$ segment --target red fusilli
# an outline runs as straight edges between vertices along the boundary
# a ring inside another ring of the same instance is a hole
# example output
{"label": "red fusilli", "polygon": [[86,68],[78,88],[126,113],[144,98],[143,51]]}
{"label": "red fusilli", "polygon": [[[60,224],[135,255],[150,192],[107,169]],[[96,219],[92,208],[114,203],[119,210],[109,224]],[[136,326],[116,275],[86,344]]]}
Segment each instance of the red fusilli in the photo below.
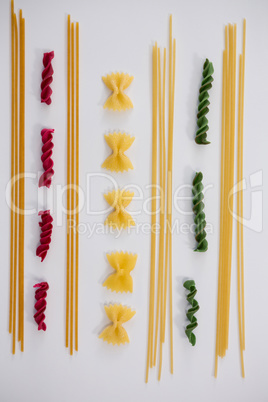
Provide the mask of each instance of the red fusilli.
{"label": "red fusilli", "polygon": [[47,303],[46,300],[47,295],[47,291],[49,288],[49,286],[47,282],[42,282],[33,286],[34,288],[38,288],[35,292],[35,297],[36,301],[35,305],[36,313],[34,314],[34,318],[36,322],[38,325],[38,330],[41,330],[46,331],[46,325],[44,321],[45,320],[45,316],[44,311],[45,313]]}
{"label": "red fusilli", "polygon": [[41,222],[38,223],[41,228],[40,240],[40,244],[37,248],[36,251],[36,255],[40,257],[42,262],[45,258],[49,249],[51,241],[51,236],[53,227],[52,223],[53,219],[50,213],[50,209],[45,211],[40,211],[38,215],[42,216],[41,217]]}
{"label": "red fusilli", "polygon": [[51,84],[53,80],[52,76],[54,72],[51,62],[54,57],[54,51],[52,51],[48,53],[44,53],[43,60],[44,69],[42,73],[41,94],[41,103],[45,103],[48,105],[50,105],[52,101],[51,98],[52,93],[52,89],[50,88],[50,84]]}
{"label": "red fusilli", "polygon": [[43,164],[43,167],[44,171],[39,180],[39,187],[46,186],[48,189],[51,185],[52,179],[52,177],[54,175],[54,171],[53,169],[54,163],[52,159],[51,158],[53,152],[52,150],[54,146],[53,142],[52,141],[53,137],[54,129],[43,129],[41,132],[42,140],[43,144],[42,149],[42,153],[41,160]]}

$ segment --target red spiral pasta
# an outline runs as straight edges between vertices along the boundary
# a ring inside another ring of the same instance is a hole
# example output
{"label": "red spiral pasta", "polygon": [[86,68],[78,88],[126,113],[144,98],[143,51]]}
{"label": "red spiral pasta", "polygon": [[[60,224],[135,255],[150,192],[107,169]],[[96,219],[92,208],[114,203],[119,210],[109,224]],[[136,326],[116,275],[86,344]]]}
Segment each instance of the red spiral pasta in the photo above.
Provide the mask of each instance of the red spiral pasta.
{"label": "red spiral pasta", "polygon": [[41,176],[39,180],[39,187],[46,186],[48,189],[51,185],[52,179],[52,177],[54,175],[54,171],[53,169],[54,163],[52,159],[51,158],[53,152],[52,150],[54,146],[53,142],[52,141],[53,137],[54,129],[43,129],[41,132],[42,140],[43,144],[42,149],[42,153],[41,160],[43,164],[44,173]]}
{"label": "red spiral pasta", "polygon": [[44,53],[43,60],[44,69],[42,73],[41,94],[41,103],[45,103],[48,105],[50,105],[52,101],[51,98],[52,93],[52,89],[50,88],[50,84],[51,84],[53,80],[52,76],[54,72],[51,62],[54,57],[54,51],[52,51],[48,53]]}
{"label": "red spiral pasta", "polygon": [[34,314],[34,318],[36,322],[38,325],[38,330],[41,330],[46,331],[46,325],[44,321],[45,320],[45,316],[44,311],[45,313],[47,303],[46,300],[47,295],[47,291],[49,288],[49,286],[47,282],[42,282],[33,286],[34,288],[38,288],[35,292],[35,297],[36,301],[35,305],[36,313]]}
{"label": "red spiral pasta", "polygon": [[42,216],[41,217],[41,222],[38,223],[41,228],[40,240],[40,244],[37,248],[36,251],[36,255],[40,257],[42,262],[45,258],[49,249],[51,241],[51,236],[53,227],[52,223],[53,219],[50,213],[50,209],[45,211],[40,211],[38,215]]}

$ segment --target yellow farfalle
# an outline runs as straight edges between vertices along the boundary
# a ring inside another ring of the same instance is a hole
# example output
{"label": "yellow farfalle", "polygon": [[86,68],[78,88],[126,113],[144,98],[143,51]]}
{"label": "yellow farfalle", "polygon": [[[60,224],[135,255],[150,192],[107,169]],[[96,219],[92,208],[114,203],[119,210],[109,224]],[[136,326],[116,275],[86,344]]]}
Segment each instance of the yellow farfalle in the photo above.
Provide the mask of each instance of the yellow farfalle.
{"label": "yellow farfalle", "polygon": [[125,229],[131,226],[135,226],[135,223],[132,217],[125,209],[130,203],[135,193],[129,191],[121,190],[112,190],[114,191],[107,193],[109,194],[104,194],[104,196],[109,205],[116,209],[112,212],[111,212],[107,218],[104,223],[114,228],[121,229],[121,228]]}
{"label": "yellow farfalle", "polygon": [[105,306],[105,310],[108,318],[112,321],[112,324],[105,328],[99,336],[101,338],[109,343],[120,345],[120,344],[129,343],[129,339],[128,335],[126,331],[123,327],[122,324],[130,320],[134,316],[136,312],[127,307],[122,305],[123,304],[117,305],[118,304],[112,305],[110,304],[109,306]]}
{"label": "yellow farfalle", "polygon": [[113,91],[112,95],[108,98],[104,105],[104,109],[105,108],[111,109],[115,111],[117,110],[119,111],[129,109],[134,107],[130,99],[123,91],[130,85],[133,80],[134,76],[129,76],[129,74],[119,73],[113,73],[104,77],[103,75],[102,79],[105,84],[109,89]]}
{"label": "yellow farfalle", "polygon": [[113,134],[105,135],[105,139],[110,148],[112,149],[113,153],[106,159],[102,165],[102,167],[107,169],[113,171],[119,172],[128,171],[128,169],[133,169],[133,166],[130,160],[124,153],[131,146],[135,139],[136,138],[131,136],[124,133],[118,132],[119,133],[114,132]]}
{"label": "yellow farfalle", "polygon": [[117,292],[131,292],[132,294],[133,288],[133,280],[130,273],[134,268],[137,260],[137,255],[130,253],[117,252],[115,253],[107,254],[107,258],[110,265],[117,271],[112,274],[107,278],[103,284],[107,288]]}

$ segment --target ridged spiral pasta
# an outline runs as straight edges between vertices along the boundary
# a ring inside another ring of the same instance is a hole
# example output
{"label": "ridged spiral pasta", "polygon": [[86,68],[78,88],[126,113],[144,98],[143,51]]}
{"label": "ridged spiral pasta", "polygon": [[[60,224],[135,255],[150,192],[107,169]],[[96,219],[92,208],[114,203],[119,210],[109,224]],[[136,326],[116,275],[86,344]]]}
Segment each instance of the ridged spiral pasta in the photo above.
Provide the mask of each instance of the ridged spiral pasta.
{"label": "ridged spiral pasta", "polygon": [[199,171],[195,176],[193,182],[192,195],[193,193],[193,211],[196,216],[194,220],[195,226],[195,234],[196,232],[195,238],[198,244],[194,251],[203,252],[207,251],[208,247],[208,243],[206,239],[206,235],[207,235],[205,230],[206,224],[204,209],[204,195],[202,191],[204,187],[202,183],[203,178],[203,174]]}
{"label": "ridged spiral pasta", "polygon": [[208,91],[212,86],[213,79],[212,75],[214,72],[213,64],[207,59],[206,60],[203,67],[203,78],[199,92],[199,102],[197,118],[197,123],[198,129],[196,133],[195,141],[197,144],[201,144],[205,145],[211,143],[207,139],[207,133],[208,129],[209,131],[208,120],[206,116],[209,111],[208,107],[210,104],[209,99],[209,95]]}
{"label": "ridged spiral pasta", "polygon": [[116,111],[120,111],[128,109],[133,108],[133,105],[130,99],[124,92],[125,89],[129,87],[134,78],[133,76],[129,76],[129,74],[120,73],[116,72],[106,76],[107,77],[103,76],[102,79],[106,86],[113,92],[104,104],[104,108],[107,108]]}
{"label": "ridged spiral pasta", "polygon": [[49,288],[49,286],[47,282],[40,282],[32,287],[37,288],[35,292],[35,297],[36,301],[35,305],[36,313],[34,314],[34,318],[36,322],[38,325],[38,330],[41,330],[46,331],[46,325],[44,321],[45,319],[45,312],[47,304],[46,299],[47,295],[47,291]]}
{"label": "ridged spiral pasta", "polygon": [[135,223],[132,217],[125,209],[130,203],[135,193],[129,191],[121,190],[112,190],[114,191],[107,193],[109,194],[104,194],[104,196],[109,205],[113,207],[114,211],[110,213],[104,223],[109,226],[113,228],[121,229],[121,228],[125,229],[135,225]]}
{"label": "ridged spiral pasta", "polygon": [[52,226],[53,219],[50,213],[50,209],[45,211],[40,211],[38,215],[41,216],[41,222],[38,223],[41,228],[40,240],[40,244],[37,248],[36,251],[36,255],[40,257],[42,262],[45,258],[49,249],[51,241],[51,237],[52,233],[53,225]]}
{"label": "ridged spiral pasta", "polygon": [[122,325],[124,323],[130,320],[134,316],[136,312],[127,307],[120,304],[121,305],[113,304],[115,305],[110,304],[109,306],[105,306],[104,305],[107,317],[112,321],[112,324],[105,328],[99,336],[103,341],[107,341],[109,343],[120,345],[120,344],[129,343],[129,338],[127,332]]}
{"label": "ridged spiral pasta", "polygon": [[112,274],[107,278],[103,284],[103,286],[113,291],[120,292],[131,292],[132,294],[133,288],[133,280],[130,274],[135,267],[137,259],[137,255],[131,253],[117,252],[115,253],[107,254],[107,258],[111,266],[116,272]]}
{"label": "ridged spiral pasta", "polygon": [[120,172],[127,171],[134,168],[130,160],[124,153],[131,146],[135,139],[136,138],[131,136],[124,133],[118,132],[114,132],[113,134],[105,135],[105,139],[107,143],[112,150],[112,154],[107,158],[102,165],[102,167],[107,169],[111,171]]}
{"label": "ridged spiral pasta", "polygon": [[52,141],[53,137],[54,129],[44,129],[41,131],[42,143],[43,141],[42,152],[41,160],[42,162],[44,171],[39,180],[39,187],[46,186],[48,189],[51,185],[52,179],[52,177],[54,175],[54,171],[53,169],[54,163],[52,159],[51,158],[53,152],[52,150],[54,146],[53,142]]}
{"label": "ridged spiral pasta", "polygon": [[196,337],[193,331],[198,325],[196,316],[195,315],[199,309],[200,308],[198,302],[194,298],[197,292],[197,290],[195,286],[195,281],[193,280],[188,280],[183,283],[184,288],[188,290],[189,292],[187,296],[187,300],[188,302],[192,307],[189,308],[186,314],[187,317],[190,322],[191,323],[186,326],[185,333],[188,338],[190,343],[191,343],[193,347],[196,343]]}
{"label": "ridged spiral pasta", "polygon": [[53,80],[53,75],[54,71],[51,63],[53,58],[54,58],[54,51],[52,51],[48,53],[44,53],[43,60],[43,64],[44,68],[42,73],[41,92],[41,103],[45,103],[49,106],[51,104],[52,100],[51,101],[52,90],[50,86]]}

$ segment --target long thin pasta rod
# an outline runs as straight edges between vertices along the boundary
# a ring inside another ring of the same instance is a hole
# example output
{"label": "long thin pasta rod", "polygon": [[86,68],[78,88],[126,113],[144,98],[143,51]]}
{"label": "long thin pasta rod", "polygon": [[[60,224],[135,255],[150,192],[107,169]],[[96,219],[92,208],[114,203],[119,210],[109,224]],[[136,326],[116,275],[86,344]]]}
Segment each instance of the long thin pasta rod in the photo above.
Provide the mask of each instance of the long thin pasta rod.
{"label": "long thin pasta rod", "polygon": [[[232,64],[231,69],[232,67],[232,91],[231,106],[232,110],[231,121],[231,150],[230,167],[231,171],[230,180],[230,185],[229,189],[232,190],[234,185],[234,158],[235,136],[235,111],[236,89],[236,24],[234,24],[233,31],[233,45]],[[227,342],[226,346],[228,349],[229,331],[229,323],[230,301],[230,296],[231,276],[232,254],[232,249],[233,227],[233,194],[231,200],[231,210],[229,211],[230,229],[229,227],[230,233],[229,241],[230,243],[229,262],[228,273],[228,298],[227,319]]]}
{"label": "long thin pasta rod", "polygon": [[[163,115],[162,119],[163,141],[163,183],[164,205],[164,210],[165,212],[166,204],[166,145],[165,124],[165,104],[166,96],[165,98],[166,90],[166,48],[164,48],[163,72],[163,86],[162,107],[162,111]],[[162,343],[164,340],[164,286],[163,288],[161,306],[162,304],[162,317],[161,322],[162,328],[161,333],[161,337]],[[166,219],[164,219],[164,233],[166,233]],[[164,263],[163,261],[163,277],[164,275]]]}
{"label": "long thin pasta rod", "polygon": [[155,290],[155,277],[156,255],[156,235],[155,231],[156,217],[156,197],[157,175],[157,97],[158,91],[157,84],[157,43],[155,44],[154,65],[154,94],[153,107],[154,111],[153,124],[153,138],[152,161],[152,170],[153,168],[152,177],[152,202],[151,237],[152,237],[151,254],[152,278],[151,276],[152,284],[152,311],[151,328],[151,332],[150,349],[151,347],[150,356],[150,366],[152,369],[153,363],[153,340],[154,318]]}
{"label": "long thin pasta rod", "polygon": [[[170,220],[170,226],[169,257],[169,292],[170,298],[169,296],[170,312],[170,364],[171,374],[173,374],[173,365],[174,367],[173,360],[173,290],[172,273],[173,275],[172,268],[172,203],[171,201]],[[175,89],[175,72],[176,50],[176,41],[177,40],[173,39],[173,55],[172,53],[173,61],[173,66],[172,89],[172,109],[171,132],[172,137],[171,150],[171,193],[170,195],[172,199],[172,189],[173,155],[173,137],[174,115],[174,111]]]}
{"label": "long thin pasta rod", "polygon": [[226,130],[225,134],[226,144],[225,162],[224,164],[225,168],[224,177],[224,190],[225,194],[224,201],[225,225],[224,232],[224,250],[226,250],[226,253],[224,253],[223,268],[223,280],[221,292],[222,294],[222,312],[220,334],[221,343],[220,354],[221,358],[225,355],[226,347],[226,310],[228,290],[228,264],[229,248],[228,233],[229,223],[228,216],[229,218],[228,209],[229,173],[229,169],[230,163],[228,162],[230,158],[230,117],[231,103],[230,99],[231,89],[231,71],[230,67],[231,63],[231,26],[232,25],[228,24],[228,33],[227,37],[228,45],[227,50],[228,48],[227,83],[227,88],[226,111]]}
{"label": "long thin pasta rod", "polygon": [[149,366],[152,367],[153,338],[154,316],[154,303],[155,281],[155,249],[156,241],[155,230],[156,214],[155,216],[156,208],[156,193],[157,171],[157,42],[153,48],[153,70],[152,95],[153,107],[152,130],[152,204],[151,227],[151,253],[150,276],[150,288],[149,317],[148,340],[147,360],[146,373],[146,383],[148,382],[149,370]]}
{"label": "long thin pasta rod", "polygon": [[228,290],[230,271],[229,273],[230,249],[231,244],[230,239],[230,230],[231,224],[229,206],[228,201],[228,197],[230,189],[231,171],[231,158],[232,150],[231,152],[232,118],[232,81],[233,71],[232,67],[233,63],[233,25],[229,24],[228,27],[229,35],[228,33],[229,47],[229,55],[228,68],[229,72],[228,77],[228,121],[227,142],[226,147],[229,153],[226,156],[225,164],[226,168],[226,186],[225,188],[226,202],[225,206],[226,210],[226,235],[225,233],[226,243],[225,248],[227,251],[226,253],[225,266],[223,294],[224,296],[223,315],[223,333],[222,358],[225,354],[227,349],[228,337],[228,321],[229,289]]}
{"label": "long thin pasta rod", "polygon": [[21,137],[22,133],[21,122],[22,109],[21,94],[21,86],[22,82],[21,75],[21,69],[22,47],[21,40],[22,34],[21,29],[22,31],[22,10],[19,10],[19,18],[18,16],[19,23],[18,27],[19,37],[19,93],[19,138],[18,159],[19,157],[18,166],[19,170],[18,171],[19,174],[18,179],[18,341],[22,340],[21,339],[21,237],[20,239],[21,231],[21,190],[22,184],[21,149],[22,141]]}
{"label": "long thin pasta rod", "polygon": [[158,273],[157,296],[156,310],[155,329],[154,351],[153,360],[153,365],[156,366],[156,360],[158,337],[159,328],[160,312],[161,290],[161,268],[163,260],[163,239],[164,241],[163,234],[163,220],[164,216],[163,211],[163,158],[162,151],[163,153],[162,124],[162,115],[161,84],[161,73],[160,52],[160,48],[158,48],[157,58],[158,66],[158,104],[159,114],[158,112],[159,120],[159,162],[160,192],[160,234],[159,239],[158,262]]}
{"label": "long thin pasta rod", "polygon": [[[227,75],[227,49],[223,53],[223,76],[222,99],[222,132],[221,155],[221,212],[220,223],[221,227],[220,234],[220,248],[219,259],[218,294],[218,301],[217,324],[217,356],[219,356],[221,352],[222,342],[220,342],[220,338],[222,323],[222,286],[224,263],[224,258],[225,254],[223,244],[224,246],[225,220],[225,212],[224,208],[225,200],[225,183],[226,179],[225,174],[225,153],[227,152],[225,144],[226,138],[225,139],[226,125],[226,109]],[[217,370],[215,370],[215,376],[217,376]]]}
{"label": "long thin pasta rod", "polygon": [[238,318],[239,330],[240,346],[242,343],[242,338],[241,315],[241,288],[240,265],[240,255],[241,251],[240,248],[240,233],[241,225],[239,220],[241,211],[240,210],[240,194],[241,178],[240,167],[240,163],[241,131],[241,100],[242,82],[241,84],[242,76],[242,64],[241,55],[239,55],[239,86],[238,109],[238,133],[237,156],[237,184],[238,188],[237,189],[237,222],[237,282],[238,304]]}
{"label": "long thin pasta rod", "polygon": [[[166,230],[165,208],[166,200],[166,150],[165,141],[166,143],[165,136],[165,104],[166,72],[166,48],[164,48],[163,72],[163,84],[162,89],[163,87],[162,102],[162,125],[163,147],[163,200],[164,216],[164,220],[163,227],[164,237]],[[162,279],[161,290],[161,299],[160,322],[160,353],[159,364],[158,379],[160,382],[161,376],[162,367],[163,353],[163,345],[164,313],[164,289],[163,285],[164,275],[164,257],[165,245],[164,243],[163,254]],[[164,239],[165,241],[165,236]]]}
{"label": "long thin pasta rod", "polygon": [[226,166],[225,175],[225,211],[226,227],[224,235],[225,240],[225,244],[224,248],[226,251],[224,262],[223,286],[222,290],[223,300],[222,313],[223,311],[222,338],[221,357],[225,356],[227,344],[227,315],[228,293],[228,275],[229,259],[230,255],[229,250],[230,250],[229,231],[230,222],[229,218],[228,201],[230,174],[230,157],[231,152],[230,148],[231,136],[231,105],[232,83],[232,67],[231,69],[232,61],[232,28],[231,24],[228,24],[228,75],[227,92],[228,96],[227,105],[227,122],[226,141],[226,145],[225,168]]}
{"label": "long thin pasta rod", "polygon": [[18,33],[17,18],[15,12],[13,15],[14,21],[14,25],[15,31],[14,29],[15,39],[15,58],[14,56],[15,64],[15,179],[16,177],[15,186],[15,220],[14,227],[15,225],[14,246],[14,267],[13,290],[13,338],[12,353],[15,354],[16,336],[16,315],[17,293],[17,262],[18,232],[18,214],[17,210],[18,204],[18,185],[17,181],[18,169]]}
{"label": "long thin pasta rod", "polygon": [[25,20],[22,16],[22,10],[20,10],[20,144],[19,171],[21,176],[19,182],[19,205],[20,209],[19,222],[19,339],[21,342],[21,351],[24,351],[24,233],[25,235],[24,227],[25,221],[24,217],[25,197],[25,180],[24,176],[25,170]]}
{"label": "long thin pasta rod", "polygon": [[221,288],[222,298],[222,312],[220,332],[220,341],[221,345],[220,350],[220,355],[222,358],[225,354],[225,347],[224,343],[225,337],[225,330],[226,324],[225,320],[227,287],[227,272],[228,250],[228,188],[229,166],[230,138],[230,109],[231,105],[230,98],[230,84],[231,80],[230,67],[230,23],[225,29],[225,37],[227,52],[227,68],[226,75],[227,73],[226,82],[226,103],[225,107],[226,111],[225,139],[226,142],[225,147],[225,160],[224,167],[225,165],[224,178],[224,218],[225,222],[223,234],[224,242],[224,250],[226,250],[226,253],[224,253],[223,266],[223,283]]}
{"label": "long thin pasta rod", "polygon": [[227,246],[227,203],[228,181],[228,163],[229,141],[229,131],[230,127],[229,116],[230,107],[229,96],[230,91],[229,90],[230,87],[229,82],[229,61],[230,57],[229,46],[229,40],[228,36],[229,30],[227,24],[225,27],[225,38],[226,60],[226,64],[225,101],[225,121],[224,136],[225,140],[224,155],[224,162],[223,179],[222,177],[224,191],[223,200],[223,219],[224,223],[222,231],[222,244],[223,250],[226,250],[226,252],[223,252],[221,269],[222,273],[221,276],[221,280],[219,288],[220,297],[219,298],[220,303],[219,316],[219,329],[218,333],[219,343],[219,356],[223,357],[224,352],[223,351],[224,347],[223,346],[224,322],[225,324],[224,318],[225,292],[224,291],[226,283],[226,274]]}
{"label": "long thin pasta rod", "polygon": [[15,140],[15,129],[14,125],[15,111],[15,104],[14,106],[15,98],[15,77],[14,54],[14,16],[13,18],[14,10],[14,2],[15,1],[11,0],[11,71],[12,75],[11,108],[11,169],[11,178],[12,182],[11,191],[11,200],[10,223],[10,290],[9,313],[9,333],[13,332],[12,331],[12,324],[13,302],[13,288],[14,266],[14,206],[14,182],[13,184],[14,176],[14,162]]}
{"label": "long thin pasta rod", "polygon": [[[242,77],[242,102],[241,125],[241,180],[243,177],[243,149],[244,127],[244,97],[245,75],[245,64],[246,42],[246,18],[243,21],[243,54],[242,58],[243,62]],[[243,345],[243,350],[245,350],[245,312],[244,281],[244,229],[242,225],[241,230],[241,277],[242,285],[241,283],[242,299],[242,323]],[[243,192],[241,195],[241,215],[243,218]]]}
{"label": "long thin pasta rod", "polygon": [[167,201],[166,205],[167,225],[166,239],[165,262],[165,273],[164,296],[164,341],[165,339],[166,317],[167,291],[167,281],[169,269],[169,253],[170,241],[169,232],[171,229],[170,213],[172,201],[171,199],[172,197],[171,191],[172,193],[171,184],[172,178],[171,169],[172,165],[171,154],[171,144],[173,143],[173,139],[171,133],[172,106],[172,15],[170,15],[169,36],[169,112],[168,121],[169,119],[168,128],[168,156],[167,165],[168,163],[167,170]]}
{"label": "long thin pasta rod", "polygon": [[227,58],[226,49],[223,52],[223,64],[222,87],[222,116],[221,149],[221,188],[220,211],[220,243],[218,279],[218,289],[217,312],[217,320],[216,343],[215,366],[214,376],[217,377],[218,366],[219,344],[219,329],[220,319],[219,315],[220,311],[220,292],[219,290],[221,285],[222,271],[222,267],[223,249],[222,245],[223,237],[223,227],[224,223],[223,216],[224,216],[223,211],[224,189],[224,178],[223,173],[224,169],[225,135],[224,137],[225,129],[225,102],[226,90],[225,92],[226,78]]}
{"label": "long thin pasta rod", "polygon": [[[74,169],[75,133],[74,116],[75,108],[74,101],[75,103],[74,95],[75,97],[74,66],[74,22],[71,25],[71,120],[72,118],[71,127],[71,187],[72,185],[71,194],[71,213],[73,219],[74,203],[74,192],[73,188],[74,180]],[[74,314],[74,254],[74,232],[72,229],[71,234],[71,278],[70,301],[70,354],[73,355],[73,326],[74,322],[73,318]]]}
{"label": "long thin pasta rod", "polygon": [[70,154],[70,101],[71,103],[70,96],[70,45],[71,47],[70,34],[71,26],[70,19],[70,15],[68,15],[67,30],[67,267],[66,272],[67,270],[66,281],[66,339],[65,344],[67,348],[69,344],[69,325],[70,303],[70,236],[69,232],[70,214],[70,159],[71,161]]}
{"label": "long thin pasta rod", "polygon": [[78,294],[79,286],[78,288],[79,262],[79,235],[78,231],[79,219],[79,23],[76,23],[76,209],[77,207],[76,214],[76,249],[75,254],[76,258],[75,275],[75,287],[76,285],[75,292],[75,350],[78,351]]}
{"label": "long thin pasta rod", "polygon": [[[238,312],[239,328],[240,350],[242,377],[245,377],[244,363],[243,350],[243,337],[242,328],[241,293],[241,226],[241,222],[238,220],[241,216],[241,190],[242,189],[238,188],[237,199],[237,217],[238,215],[237,224],[237,275],[238,297]],[[242,55],[240,55],[239,60],[239,99],[238,130],[238,136],[237,159],[237,180],[239,185],[241,185],[241,179],[242,181],[241,172],[241,132],[242,98]]]}

